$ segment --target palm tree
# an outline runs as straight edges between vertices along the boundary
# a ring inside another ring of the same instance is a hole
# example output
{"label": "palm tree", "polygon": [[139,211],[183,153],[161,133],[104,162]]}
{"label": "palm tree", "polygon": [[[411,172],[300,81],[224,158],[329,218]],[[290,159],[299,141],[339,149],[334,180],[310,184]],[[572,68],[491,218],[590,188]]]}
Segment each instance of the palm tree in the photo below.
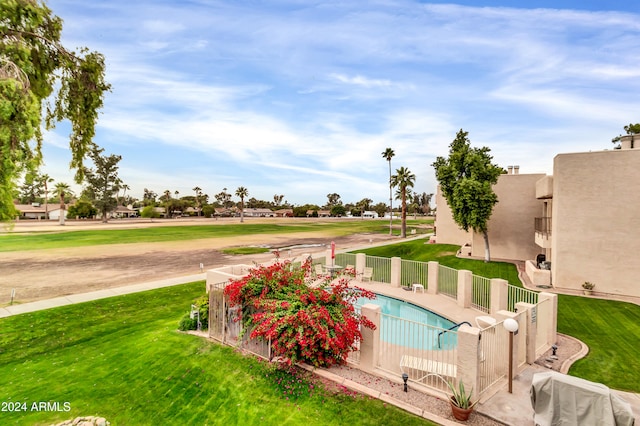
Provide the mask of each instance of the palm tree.
{"label": "palm tree", "polygon": [[391,237],[392,233],[393,213],[392,206],[392,189],[394,185],[392,185],[391,159],[395,154],[392,148],[386,148],[386,150],[382,153],[382,157],[388,161],[389,167],[389,179],[390,201],[389,207],[390,217],[389,234]]}
{"label": "palm tree", "polygon": [[59,225],[65,225],[65,194],[71,195],[71,191],[69,185],[62,182],[60,182],[55,185],[55,194],[59,196],[60,206]]}
{"label": "palm tree", "polygon": [[121,184],[122,189],[123,189],[122,206],[124,206],[125,201],[125,197],[126,191],[132,189],[126,184]]}
{"label": "palm tree", "polygon": [[415,182],[415,175],[408,169],[402,167],[397,169],[395,175],[391,176],[391,184],[394,186],[398,186],[402,203],[402,215],[401,238],[406,238],[406,203],[407,189],[412,188]]}
{"label": "palm tree", "polygon": [[40,180],[43,185],[44,185],[45,193],[45,220],[49,220],[48,203],[48,183],[55,181],[49,176],[50,175],[44,174],[40,176]]}
{"label": "palm tree", "polygon": [[202,189],[199,187],[197,186],[192,189],[195,192],[196,196],[196,206],[198,209],[197,215],[200,216],[201,207],[200,202],[200,197],[202,194]]}
{"label": "palm tree", "polygon": [[248,196],[248,189],[242,186],[236,189],[235,195],[241,198],[241,223],[243,222],[244,214],[244,198]]}

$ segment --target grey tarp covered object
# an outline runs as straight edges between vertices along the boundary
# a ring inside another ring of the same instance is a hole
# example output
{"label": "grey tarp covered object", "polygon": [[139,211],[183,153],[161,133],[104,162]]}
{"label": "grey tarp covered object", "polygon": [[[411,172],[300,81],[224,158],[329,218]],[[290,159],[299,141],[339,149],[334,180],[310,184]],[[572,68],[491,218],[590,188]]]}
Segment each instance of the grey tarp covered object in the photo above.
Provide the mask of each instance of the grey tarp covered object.
{"label": "grey tarp covered object", "polygon": [[605,385],[551,371],[533,374],[532,386],[530,391],[532,404],[534,411],[534,424],[542,426],[567,426],[571,425],[588,426],[630,426],[634,424],[634,416],[629,404],[613,393]]}

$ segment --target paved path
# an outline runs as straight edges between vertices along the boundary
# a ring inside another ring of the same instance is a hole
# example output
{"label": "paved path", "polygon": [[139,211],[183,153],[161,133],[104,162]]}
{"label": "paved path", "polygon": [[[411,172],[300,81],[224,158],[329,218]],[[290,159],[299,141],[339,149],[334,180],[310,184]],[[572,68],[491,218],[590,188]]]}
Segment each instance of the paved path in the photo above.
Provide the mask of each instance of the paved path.
{"label": "paved path", "polygon": [[155,281],[132,285],[101,290],[85,293],[65,296],[21,304],[7,306],[0,309],[0,318],[5,317],[68,305],[101,299],[144,291],[202,280],[206,279],[206,272],[201,274],[191,275],[162,280]]}

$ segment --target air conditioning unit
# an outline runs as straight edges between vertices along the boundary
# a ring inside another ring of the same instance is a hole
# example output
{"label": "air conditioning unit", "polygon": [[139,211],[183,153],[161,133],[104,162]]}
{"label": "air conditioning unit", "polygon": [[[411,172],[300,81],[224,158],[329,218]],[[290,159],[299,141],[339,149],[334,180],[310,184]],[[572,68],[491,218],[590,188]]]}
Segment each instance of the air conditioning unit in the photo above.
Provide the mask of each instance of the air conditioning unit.
{"label": "air conditioning unit", "polygon": [[540,269],[549,270],[551,270],[551,262],[549,261],[542,261],[544,262],[540,262]]}

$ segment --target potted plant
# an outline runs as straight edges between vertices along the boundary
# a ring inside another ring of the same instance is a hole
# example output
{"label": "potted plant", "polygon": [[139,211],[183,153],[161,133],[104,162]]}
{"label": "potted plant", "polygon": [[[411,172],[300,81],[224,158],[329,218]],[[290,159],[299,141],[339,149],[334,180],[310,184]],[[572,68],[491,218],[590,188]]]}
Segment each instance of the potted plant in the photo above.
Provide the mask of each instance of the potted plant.
{"label": "potted plant", "polygon": [[587,281],[586,281],[582,284],[583,290],[584,288],[583,293],[586,295],[591,295],[595,286],[595,284]]}
{"label": "potted plant", "polygon": [[472,390],[467,393],[467,392],[462,381],[460,381],[457,389],[452,382],[447,382],[452,394],[450,397],[450,402],[454,418],[461,421],[467,421],[476,403],[471,401],[472,394]]}

